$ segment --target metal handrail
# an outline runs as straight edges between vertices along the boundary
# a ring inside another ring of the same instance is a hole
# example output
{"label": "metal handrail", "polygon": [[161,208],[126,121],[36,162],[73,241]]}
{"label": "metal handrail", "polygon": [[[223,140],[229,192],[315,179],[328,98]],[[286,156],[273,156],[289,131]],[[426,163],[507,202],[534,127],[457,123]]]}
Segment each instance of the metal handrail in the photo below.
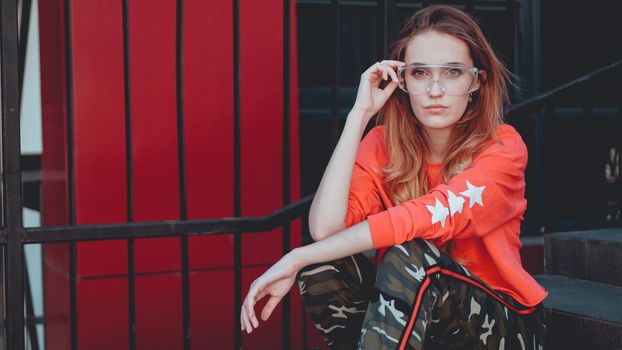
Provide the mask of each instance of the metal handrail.
{"label": "metal handrail", "polygon": [[314,194],[311,194],[296,202],[278,209],[267,215],[252,217],[229,217],[216,219],[167,221],[141,222],[110,224],[78,225],[52,227],[48,226],[32,228],[23,228],[23,244],[61,242],[105,240],[136,238],[147,238],[188,235],[204,235],[243,232],[248,233],[269,231],[297,218],[301,217],[307,212]]}
{"label": "metal handrail", "polygon": [[526,116],[538,111],[567,91],[580,85],[592,79],[594,79],[606,73],[608,73],[622,66],[622,59],[602,67],[564,84],[521,102],[513,105],[506,113],[507,118],[510,119],[522,116]]}

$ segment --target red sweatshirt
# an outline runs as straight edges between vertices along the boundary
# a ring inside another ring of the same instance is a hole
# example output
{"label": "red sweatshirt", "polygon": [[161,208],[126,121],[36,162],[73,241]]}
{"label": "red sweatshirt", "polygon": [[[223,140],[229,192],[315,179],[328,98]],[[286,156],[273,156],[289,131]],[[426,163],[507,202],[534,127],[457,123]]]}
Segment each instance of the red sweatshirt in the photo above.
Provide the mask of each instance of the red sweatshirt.
{"label": "red sweatshirt", "polygon": [[361,141],[357,155],[350,187],[345,227],[349,227],[366,219],[370,227],[374,249],[380,249],[377,259],[378,263],[387,247],[417,238],[434,241],[439,248],[450,240],[454,240],[453,258],[465,261],[464,266],[494,289],[508,294],[526,306],[535,306],[549,294],[522,266],[519,251],[521,244],[519,239],[520,225],[526,208],[524,171],[527,163],[527,149],[521,137],[512,126],[505,124],[497,127],[496,135],[500,143],[490,140],[486,147],[474,159],[471,166],[445,183],[442,179],[440,164],[427,164],[427,174],[430,191],[424,195],[396,206],[391,201],[382,175],[379,170],[386,164],[387,157],[384,141],[384,126],[375,126]]}

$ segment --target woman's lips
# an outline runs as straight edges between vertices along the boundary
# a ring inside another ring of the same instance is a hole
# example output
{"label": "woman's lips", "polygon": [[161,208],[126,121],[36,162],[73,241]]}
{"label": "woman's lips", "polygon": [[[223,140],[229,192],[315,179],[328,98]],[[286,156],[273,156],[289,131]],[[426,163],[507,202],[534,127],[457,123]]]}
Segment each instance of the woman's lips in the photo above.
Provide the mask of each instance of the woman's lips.
{"label": "woman's lips", "polygon": [[424,107],[427,111],[434,112],[436,113],[444,111],[447,107],[442,105],[429,105],[431,106]]}

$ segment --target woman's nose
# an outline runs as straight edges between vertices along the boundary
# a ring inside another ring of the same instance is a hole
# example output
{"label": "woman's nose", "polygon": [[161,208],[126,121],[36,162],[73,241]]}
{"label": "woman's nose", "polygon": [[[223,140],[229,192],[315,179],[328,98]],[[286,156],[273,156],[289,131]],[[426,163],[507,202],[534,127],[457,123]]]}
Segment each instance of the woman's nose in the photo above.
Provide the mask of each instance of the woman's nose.
{"label": "woman's nose", "polygon": [[441,85],[437,80],[433,80],[431,84],[428,89],[428,94],[431,96],[441,96],[446,93],[445,92],[444,89]]}

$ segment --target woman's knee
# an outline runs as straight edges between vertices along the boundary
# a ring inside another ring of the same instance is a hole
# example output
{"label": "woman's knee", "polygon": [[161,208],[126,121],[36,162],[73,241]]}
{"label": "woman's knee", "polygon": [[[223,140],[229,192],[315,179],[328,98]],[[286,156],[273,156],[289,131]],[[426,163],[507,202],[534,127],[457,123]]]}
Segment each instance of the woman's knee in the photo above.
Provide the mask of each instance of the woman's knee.
{"label": "woman's knee", "polygon": [[355,269],[351,266],[354,260],[350,256],[339,259],[323,263],[308,265],[299,271],[296,278],[301,295],[306,293],[316,295],[321,295],[354,286],[352,285],[358,281],[358,276],[352,276]]}
{"label": "woman's knee", "polygon": [[340,271],[336,262],[327,262],[325,263],[314,264],[306,266],[299,271],[297,275],[297,281],[306,283],[329,278],[334,278]]}

